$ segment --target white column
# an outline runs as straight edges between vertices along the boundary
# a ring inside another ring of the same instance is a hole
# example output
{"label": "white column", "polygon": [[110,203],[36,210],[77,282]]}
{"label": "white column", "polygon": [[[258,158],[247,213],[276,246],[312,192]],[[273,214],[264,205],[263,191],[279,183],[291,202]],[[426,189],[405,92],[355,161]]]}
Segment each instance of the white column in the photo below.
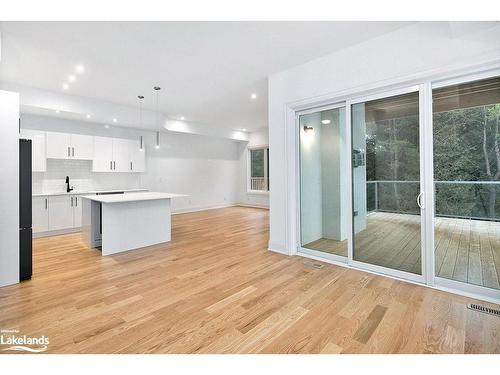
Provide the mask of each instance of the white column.
{"label": "white column", "polygon": [[20,282],[19,281],[19,94],[17,93],[0,90],[0,177],[2,181],[2,185],[0,193],[0,287]]}

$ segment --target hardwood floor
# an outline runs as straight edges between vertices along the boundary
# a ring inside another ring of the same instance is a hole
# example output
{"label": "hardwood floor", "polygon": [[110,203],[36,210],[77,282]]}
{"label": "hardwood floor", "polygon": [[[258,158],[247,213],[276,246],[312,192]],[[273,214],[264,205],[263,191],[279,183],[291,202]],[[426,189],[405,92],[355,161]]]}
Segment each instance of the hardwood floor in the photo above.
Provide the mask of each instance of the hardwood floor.
{"label": "hardwood floor", "polygon": [[[500,289],[500,223],[491,221],[485,221],[437,217],[435,223],[436,272],[438,276],[449,279],[496,289]],[[367,229],[358,233],[355,238],[356,247],[354,254],[355,259],[364,262],[414,273],[420,273],[421,267],[420,232],[420,216],[413,215],[379,212],[369,214]],[[323,238],[305,245],[304,247],[347,257],[347,241],[337,241]]]}
{"label": "hardwood floor", "polygon": [[[30,281],[0,289],[0,329],[18,329],[20,335],[49,336],[49,353],[500,353],[500,318],[469,310],[465,306],[471,299],[384,277],[297,257],[289,257],[268,251],[268,210],[235,207],[173,216],[173,242],[104,258],[98,251],[85,248],[78,233],[34,240],[34,278]],[[489,307],[500,307],[485,303]]]}

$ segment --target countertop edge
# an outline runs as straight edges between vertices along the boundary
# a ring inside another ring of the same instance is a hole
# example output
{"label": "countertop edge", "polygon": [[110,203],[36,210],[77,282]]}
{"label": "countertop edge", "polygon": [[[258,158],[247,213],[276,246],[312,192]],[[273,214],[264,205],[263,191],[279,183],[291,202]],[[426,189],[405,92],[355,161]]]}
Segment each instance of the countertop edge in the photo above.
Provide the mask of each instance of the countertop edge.
{"label": "countertop edge", "polygon": [[88,195],[100,193],[104,193],[125,192],[146,192],[149,190],[147,189],[113,189],[111,190],[98,190],[88,191],[64,192],[42,193],[38,193],[32,194],[32,197],[59,196],[64,195]]}

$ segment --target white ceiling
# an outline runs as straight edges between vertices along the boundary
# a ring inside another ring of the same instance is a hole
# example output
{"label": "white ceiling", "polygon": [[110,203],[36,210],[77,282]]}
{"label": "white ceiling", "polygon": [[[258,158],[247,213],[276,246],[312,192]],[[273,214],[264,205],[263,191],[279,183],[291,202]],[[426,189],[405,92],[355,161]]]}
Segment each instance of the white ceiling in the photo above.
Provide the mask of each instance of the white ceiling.
{"label": "white ceiling", "polygon": [[[36,88],[102,100],[123,105],[136,106],[139,93],[145,96],[144,108],[154,109],[153,85],[162,86],[159,102],[160,109],[166,116],[174,119],[184,115],[187,120],[215,127],[255,130],[267,125],[267,77],[271,74],[394,30],[409,24],[401,22],[2,22],[2,59],[0,65],[0,80]],[[85,73],[77,77],[68,90],[63,90],[62,85],[78,63],[85,65]],[[257,100],[250,100],[250,93],[257,93]]]}

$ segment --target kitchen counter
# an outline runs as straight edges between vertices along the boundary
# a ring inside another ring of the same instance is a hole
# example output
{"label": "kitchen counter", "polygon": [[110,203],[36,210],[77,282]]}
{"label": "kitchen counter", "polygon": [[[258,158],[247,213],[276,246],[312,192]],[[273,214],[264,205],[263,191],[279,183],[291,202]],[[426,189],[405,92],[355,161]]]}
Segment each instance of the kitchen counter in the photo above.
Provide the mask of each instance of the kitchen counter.
{"label": "kitchen counter", "polygon": [[62,192],[54,192],[40,193],[32,194],[33,197],[54,196],[61,195],[82,195],[86,194],[109,193],[118,193],[123,192],[127,193],[136,192],[145,192],[148,190],[146,189],[115,189],[113,190],[102,190],[80,191]]}
{"label": "kitchen counter", "polygon": [[132,192],[125,194],[97,195],[79,195],[82,199],[82,215],[84,239],[89,248],[100,248],[104,256],[171,241],[171,199],[188,196],[187,195],[156,192]]}
{"label": "kitchen counter", "polygon": [[169,199],[174,198],[185,197],[188,195],[168,193],[154,192],[132,192],[127,194],[121,194],[99,195],[81,195],[81,198],[85,198],[94,201],[104,203],[121,203],[126,202],[145,201],[150,200]]}

